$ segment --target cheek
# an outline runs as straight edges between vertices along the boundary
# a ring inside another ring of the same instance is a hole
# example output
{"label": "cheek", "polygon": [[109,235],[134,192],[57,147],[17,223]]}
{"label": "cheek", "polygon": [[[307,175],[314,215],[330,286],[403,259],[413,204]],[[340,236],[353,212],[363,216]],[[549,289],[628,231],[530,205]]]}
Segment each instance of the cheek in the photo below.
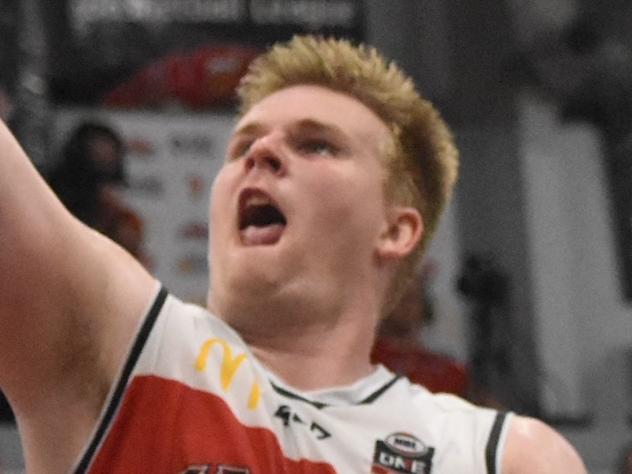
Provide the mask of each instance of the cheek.
{"label": "cheek", "polygon": [[210,199],[210,209],[212,214],[219,212],[223,209],[226,209],[226,204],[232,194],[235,180],[233,178],[234,171],[232,166],[228,165],[224,165],[217,174],[211,186]]}
{"label": "cheek", "polygon": [[216,179],[211,189],[209,200],[209,221],[211,229],[209,230],[214,231],[217,223],[221,222],[221,217],[218,213],[218,210],[222,208],[221,198],[222,194],[221,189],[221,183]]}
{"label": "cheek", "polygon": [[372,234],[378,230],[384,216],[384,205],[383,186],[381,182],[364,173],[356,173],[334,181],[324,180],[317,184],[314,192],[318,202],[315,208],[315,217],[319,221],[316,225],[325,227],[336,231],[345,229],[365,235]]}
{"label": "cheek", "polygon": [[209,207],[209,212],[210,234],[217,234],[221,229],[226,227],[231,221],[230,208],[230,199],[233,194],[233,188],[230,170],[226,166],[220,170],[215,179],[211,188]]}

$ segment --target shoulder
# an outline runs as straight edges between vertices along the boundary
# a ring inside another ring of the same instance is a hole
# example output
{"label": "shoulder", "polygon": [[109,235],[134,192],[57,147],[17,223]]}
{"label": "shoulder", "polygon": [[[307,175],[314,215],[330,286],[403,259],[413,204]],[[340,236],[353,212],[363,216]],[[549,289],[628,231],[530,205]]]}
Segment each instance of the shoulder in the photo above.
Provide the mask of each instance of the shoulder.
{"label": "shoulder", "polygon": [[513,416],[510,421],[502,463],[502,474],[586,474],[586,469],[581,459],[569,442],[553,429],[546,424],[533,418],[518,416]]}

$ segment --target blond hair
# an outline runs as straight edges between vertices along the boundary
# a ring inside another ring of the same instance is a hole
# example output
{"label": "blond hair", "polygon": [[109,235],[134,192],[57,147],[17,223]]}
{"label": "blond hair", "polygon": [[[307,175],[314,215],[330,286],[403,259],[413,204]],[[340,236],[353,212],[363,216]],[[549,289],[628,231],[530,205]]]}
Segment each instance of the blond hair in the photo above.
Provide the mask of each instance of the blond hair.
{"label": "blond hair", "polygon": [[272,93],[294,85],[311,84],[323,86],[355,97],[376,113],[390,129],[392,140],[384,154],[386,196],[393,203],[418,208],[424,223],[424,234],[417,248],[405,259],[394,284],[393,293],[389,306],[397,300],[411,276],[436,228],[442,211],[450,197],[458,173],[458,154],[450,131],[438,112],[429,101],[421,97],[410,78],[392,62],[387,62],[375,49],[364,45],[354,46],[349,41],[311,36],[295,36],[290,42],[276,45],[252,62],[237,91],[241,106],[240,111],[243,115],[254,105]]}

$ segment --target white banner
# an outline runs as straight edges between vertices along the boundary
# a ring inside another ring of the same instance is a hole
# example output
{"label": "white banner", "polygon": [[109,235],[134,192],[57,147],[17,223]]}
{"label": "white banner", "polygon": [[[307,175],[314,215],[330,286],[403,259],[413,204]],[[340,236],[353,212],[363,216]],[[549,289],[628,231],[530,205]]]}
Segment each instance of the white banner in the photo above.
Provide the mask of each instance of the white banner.
{"label": "white banner", "polygon": [[117,112],[74,109],[66,109],[58,111],[55,134],[58,150],[77,124],[85,120],[107,124],[123,138],[127,145],[126,168],[130,186],[125,192],[125,202],[140,218],[143,224],[144,236],[143,247],[149,270],[174,293],[183,299],[205,305],[208,280],[207,270],[209,193],[212,182],[223,161],[226,144],[235,117],[229,113],[174,115],[140,112]]}

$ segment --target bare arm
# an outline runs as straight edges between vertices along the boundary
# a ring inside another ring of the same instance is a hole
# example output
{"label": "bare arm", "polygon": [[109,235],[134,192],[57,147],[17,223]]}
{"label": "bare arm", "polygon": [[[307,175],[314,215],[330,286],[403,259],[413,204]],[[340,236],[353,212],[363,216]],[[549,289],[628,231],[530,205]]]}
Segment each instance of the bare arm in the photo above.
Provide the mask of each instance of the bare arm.
{"label": "bare arm", "polygon": [[[46,462],[47,450],[64,458],[63,449],[69,449],[68,458],[72,457],[92,428],[108,388],[113,380],[138,321],[148,303],[155,286],[153,279],[133,258],[106,238],[86,227],[69,214],[36,171],[4,124],[0,122],[0,383],[16,413],[25,447],[28,471],[38,471],[38,462]],[[47,438],[53,430],[63,427],[68,436],[63,437],[64,446],[52,446],[56,443]]]}
{"label": "bare arm", "polygon": [[504,474],[587,474],[586,469],[581,459],[575,450],[564,438],[551,428],[539,420],[523,417],[514,417],[511,421],[507,438],[505,451],[502,462]]}

